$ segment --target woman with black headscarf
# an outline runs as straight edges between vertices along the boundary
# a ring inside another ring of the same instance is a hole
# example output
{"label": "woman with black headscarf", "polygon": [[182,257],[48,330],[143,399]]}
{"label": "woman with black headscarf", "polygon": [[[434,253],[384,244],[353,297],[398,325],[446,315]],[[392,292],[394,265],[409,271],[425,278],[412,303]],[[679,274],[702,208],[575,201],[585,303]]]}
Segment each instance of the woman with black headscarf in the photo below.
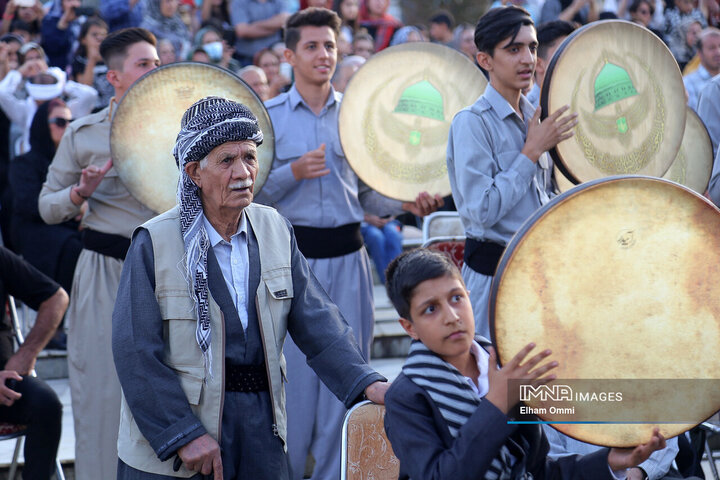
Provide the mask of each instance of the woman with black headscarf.
{"label": "woman with black headscarf", "polygon": [[43,222],[38,212],[38,197],[49,167],[61,138],[72,117],[70,110],[62,100],[54,99],[44,103],[39,106],[31,124],[30,137],[31,151],[16,158],[10,163],[9,180],[13,197],[13,208],[12,229],[13,243],[25,260],[59,283],[67,292],[71,292],[72,280],[76,262],[82,248],[78,221],[72,220],[56,225],[48,225]]}

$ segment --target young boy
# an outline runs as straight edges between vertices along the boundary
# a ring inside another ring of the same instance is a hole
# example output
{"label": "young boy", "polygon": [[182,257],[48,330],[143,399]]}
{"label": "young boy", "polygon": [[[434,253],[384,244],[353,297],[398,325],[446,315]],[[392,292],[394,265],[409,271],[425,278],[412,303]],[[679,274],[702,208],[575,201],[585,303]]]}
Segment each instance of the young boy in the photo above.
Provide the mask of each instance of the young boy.
{"label": "young boy", "polygon": [[656,428],[650,442],[631,449],[603,449],[590,455],[565,457],[556,461],[547,460],[548,443],[539,425],[508,425],[509,413],[518,402],[517,393],[507,392],[510,379],[532,382],[548,382],[556,377],[547,373],[558,365],[556,361],[541,364],[552,352],[545,350],[525,360],[535,346],[532,342],[498,370],[496,353],[485,339],[474,340],[474,317],[467,291],[458,270],[446,256],[424,249],[417,249],[402,254],[390,263],[386,271],[386,288],[390,299],[401,317],[399,322],[414,341],[401,373],[390,387],[385,397],[385,428],[395,453],[400,460],[401,478],[423,479],[566,478],[601,479],[625,478],[624,470],[643,461],[654,451],[665,446],[665,441]]}
{"label": "young boy", "polygon": [[481,97],[472,105],[459,112],[452,121],[447,152],[447,163],[453,197],[466,232],[464,279],[472,295],[472,305],[478,317],[478,334],[489,336],[487,309],[491,283],[497,263],[508,241],[526,219],[548,200],[551,193],[552,162],[545,152],[560,142],[572,136],[576,115],[563,115],[570,107],[564,106],[540,123],[540,109],[535,109],[520,92],[530,86],[535,68],[538,43],[533,22],[527,11],[514,5],[489,10],[479,21],[475,30],[475,43],[478,49],[477,63],[489,73],[489,84]]}

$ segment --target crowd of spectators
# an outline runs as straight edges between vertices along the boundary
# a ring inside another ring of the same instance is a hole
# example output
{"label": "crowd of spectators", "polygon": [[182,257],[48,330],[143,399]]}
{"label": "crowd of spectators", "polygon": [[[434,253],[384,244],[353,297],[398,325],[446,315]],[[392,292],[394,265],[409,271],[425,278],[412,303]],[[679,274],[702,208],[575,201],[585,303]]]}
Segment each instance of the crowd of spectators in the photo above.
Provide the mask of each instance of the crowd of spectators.
{"label": "crowd of spectators", "polygon": [[[0,0],[3,15],[0,30],[0,143],[8,146],[0,151],[1,226],[5,243],[32,259],[26,245],[34,243],[11,225],[23,223],[10,219],[21,211],[33,211],[33,205],[12,206],[13,197],[8,187],[7,172],[11,157],[22,161],[32,149],[31,129],[36,112],[46,116],[48,112],[37,107],[56,98],[62,98],[74,119],[107,107],[114,92],[106,77],[107,68],[99,54],[99,45],[109,32],[129,26],[143,26],[158,37],[158,54],[163,64],[191,60],[217,65],[236,73],[252,87],[263,101],[287,91],[292,83],[292,70],[285,58],[282,29],[286,19],[295,9],[319,6],[334,9],[343,21],[338,41],[338,66],[334,85],[341,92],[354,72],[371,56],[387,47],[409,42],[433,42],[455,48],[475,62],[474,19],[461,19],[468,23],[458,22],[450,12],[441,10],[433,13],[424,24],[406,25],[390,14],[390,0],[303,0],[294,2],[285,0],[102,0],[98,8],[84,7],[80,0]],[[513,4],[527,8],[538,26],[557,19],[582,24],[602,18],[625,19],[646,27],[666,43],[684,74],[689,106],[696,109],[699,92],[709,80],[720,72],[720,6],[716,0],[655,0],[496,0],[491,7]],[[45,173],[37,171],[38,179]]]}

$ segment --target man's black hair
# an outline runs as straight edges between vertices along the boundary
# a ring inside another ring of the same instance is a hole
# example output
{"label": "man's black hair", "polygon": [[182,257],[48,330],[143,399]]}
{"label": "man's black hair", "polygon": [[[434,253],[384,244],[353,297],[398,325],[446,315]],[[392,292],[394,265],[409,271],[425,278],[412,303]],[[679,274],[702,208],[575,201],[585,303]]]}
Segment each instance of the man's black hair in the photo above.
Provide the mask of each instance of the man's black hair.
{"label": "man's black hair", "polygon": [[492,56],[498,43],[510,37],[509,43],[513,43],[522,26],[534,26],[534,23],[529,13],[521,7],[512,5],[501,7],[493,8],[480,18],[475,28],[474,41],[479,51],[487,53]]}
{"label": "man's black hair", "polygon": [[335,33],[336,39],[339,35],[342,21],[339,16],[333,11],[325,8],[311,7],[295,13],[288,19],[285,26],[284,41],[287,48],[294,51],[300,39],[300,29],[305,26],[326,27],[330,27]]}
{"label": "man's black hair", "polygon": [[430,18],[428,23],[445,24],[449,29],[453,29],[455,25],[455,19],[451,12],[444,10],[438,10],[434,12]]}
{"label": "man's black hair", "polygon": [[574,24],[570,22],[562,20],[557,20],[544,23],[538,27],[537,32],[538,45],[537,56],[547,61],[546,55],[548,51],[555,43],[560,38],[569,36],[576,28]]}
{"label": "man's black hair", "polygon": [[448,255],[438,252],[423,248],[418,248],[403,253],[390,262],[385,271],[387,295],[400,316],[412,322],[410,305],[414,292],[418,285],[425,281],[447,276],[452,276],[462,280],[460,272]]}
{"label": "man's black hair", "polygon": [[100,54],[109,69],[120,70],[123,62],[127,55],[129,47],[140,42],[146,42],[156,47],[156,37],[148,30],[138,27],[132,27],[119,30],[111,33],[103,40],[100,46]]}

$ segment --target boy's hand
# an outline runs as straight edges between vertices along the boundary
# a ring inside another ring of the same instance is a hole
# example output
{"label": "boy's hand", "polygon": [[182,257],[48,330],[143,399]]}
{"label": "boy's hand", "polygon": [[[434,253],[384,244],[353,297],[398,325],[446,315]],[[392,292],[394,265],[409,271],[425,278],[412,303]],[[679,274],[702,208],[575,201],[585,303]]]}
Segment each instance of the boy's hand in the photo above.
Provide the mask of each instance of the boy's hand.
{"label": "boy's hand", "polygon": [[634,448],[612,448],[608,456],[608,464],[613,471],[617,471],[622,470],[636,466],[645,461],[654,451],[662,449],[666,447],[666,442],[664,437],[659,432],[659,428],[654,428],[652,437],[647,443],[639,445]]}
{"label": "boy's hand", "polygon": [[513,380],[525,380],[528,385],[539,386],[557,378],[554,374],[543,377],[544,374],[558,366],[558,362],[552,361],[534,369],[540,362],[551,354],[551,350],[547,349],[534,356],[522,365],[522,361],[536,345],[532,342],[526,346],[509,362],[500,369],[497,369],[497,356],[494,348],[490,348],[489,353],[490,357],[488,374],[489,390],[485,398],[506,414],[519,402],[519,391],[513,392],[508,392],[508,381]]}
{"label": "boy's hand", "polygon": [[530,122],[525,144],[521,153],[525,154],[529,159],[536,163],[541,155],[561,142],[572,137],[575,133],[571,130],[578,124],[577,113],[573,113],[569,115],[561,116],[569,109],[569,105],[565,105],[540,122],[540,108],[537,108]]}

